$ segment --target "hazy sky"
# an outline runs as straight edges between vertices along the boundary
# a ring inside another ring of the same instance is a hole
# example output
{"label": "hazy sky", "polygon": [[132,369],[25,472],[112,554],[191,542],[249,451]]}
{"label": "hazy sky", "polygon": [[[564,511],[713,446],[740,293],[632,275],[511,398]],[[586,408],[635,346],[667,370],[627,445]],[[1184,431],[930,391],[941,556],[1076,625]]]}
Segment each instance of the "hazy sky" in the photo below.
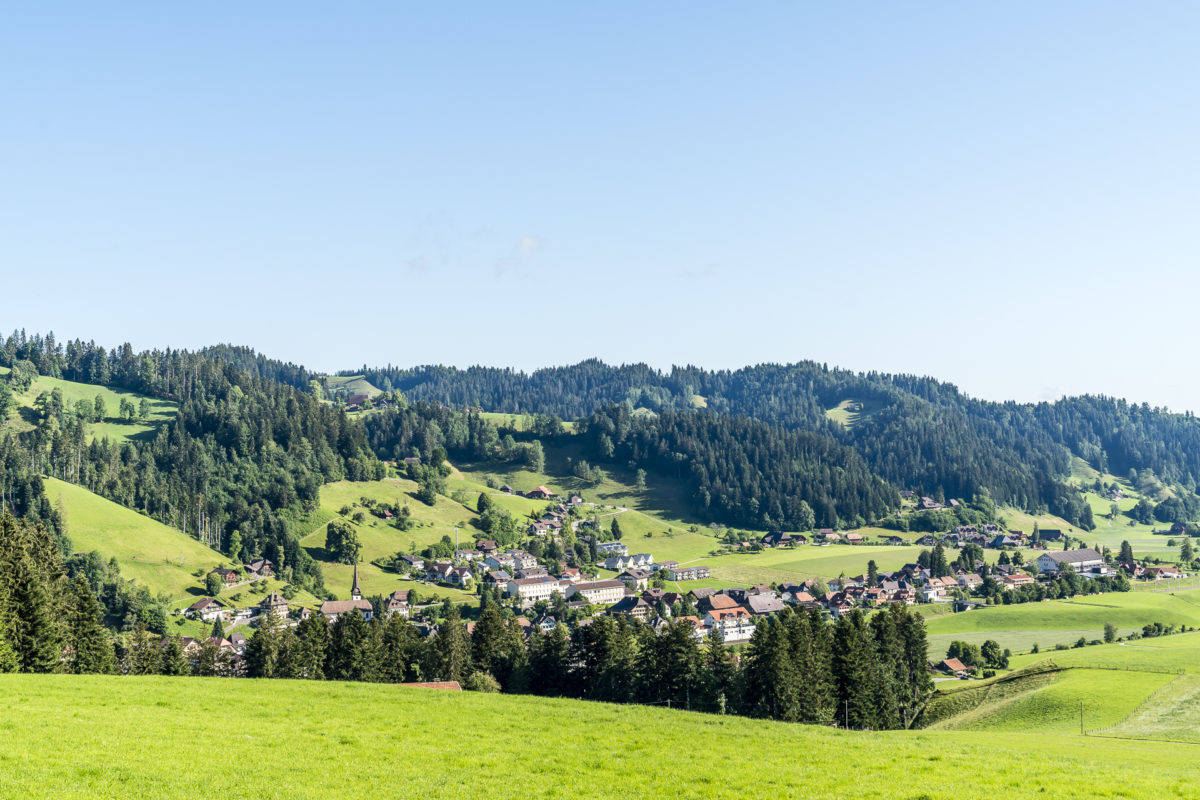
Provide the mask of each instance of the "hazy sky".
{"label": "hazy sky", "polygon": [[810,358],[851,368],[932,374],[981,397],[1033,400],[1094,391],[1200,411],[1194,308],[1200,287],[1200,3],[698,3],[681,3],[27,4],[6,9],[0,27],[0,325],[146,347],[235,342],[321,370],[371,363],[542,366],[587,358],[720,367]]}

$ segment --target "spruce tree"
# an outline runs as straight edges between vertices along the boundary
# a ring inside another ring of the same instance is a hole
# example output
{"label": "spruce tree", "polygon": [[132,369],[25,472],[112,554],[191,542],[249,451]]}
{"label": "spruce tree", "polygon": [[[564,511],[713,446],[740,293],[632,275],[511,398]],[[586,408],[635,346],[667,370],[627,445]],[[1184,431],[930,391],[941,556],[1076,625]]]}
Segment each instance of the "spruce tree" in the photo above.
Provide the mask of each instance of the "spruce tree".
{"label": "spruce tree", "polygon": [[438,679],[445,681],[457,681],[462,683],[471,671],[471,645],[457,607],[450,611],[439,627],[433,643],[438,671]]}
{"label": "spruce tree", "polygon": [[282,670],[281,657],[283,635],[278,617],[273,611],[268,611],[261,615],[258,629],[248,642],[246,650],[247,674],[255,678],[268,678],[279,677]]}
{"label": "spruce tree", "polygon": [[162,666],[162,659],[156,635],[148,631],[143,623],[139,621],[128,637],[128,655],[127,672],[132,675],[152,675],[160,673]]}
{"label": "spruce tree", "polygon": [[332,627],[329,656],[329,678],[337,680],[362,681],[372,681],[376,679],[377,669],[377,651],[374,629],[357,610],[341,614]]}
{"label": "spruce tree", "polygon": [[287,651],[286,677],[302,679],[323,680],[325,676],[331,636],[329,623],[324,615],[317,613],[301,621],[296,628],[295,639]]}
{"label": "spruce tree", "polygon": [[102,611],[84,576],[80,573],[71,584],[71,605],[68,628],[69,658],[70,671],[76,674],[97,673],[108,674],[115,670],[115,658],[111,639],[102,622]]}
{"label": "spruce tree", "polygon": [[177,676],[187,675],[191,673],[191,667],[184,653],[182,644],[178,636],[170,636],[162,651],[161,657],[162,661],[160,671],[162,675]]}
{"label": "spruce tree", "polygon": [[876,727],[875,708],[876,693],[874,687],[873,672],[878,669],[864,616],[860,610],[855,609],[839,617],[834,629],[832,668],[838,702],[835,718],[838,723],[846,727],[857,729],[870,729]]}

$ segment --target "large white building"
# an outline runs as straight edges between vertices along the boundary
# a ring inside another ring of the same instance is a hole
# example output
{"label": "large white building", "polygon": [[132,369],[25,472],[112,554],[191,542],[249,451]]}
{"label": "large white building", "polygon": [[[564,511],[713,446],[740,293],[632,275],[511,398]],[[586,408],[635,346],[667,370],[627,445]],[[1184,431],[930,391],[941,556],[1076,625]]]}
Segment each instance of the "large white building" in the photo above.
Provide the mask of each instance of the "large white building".
{"label": "large white building", "polygon": [[534,603],[540,600],[549,600],[555,592],[566,597],[568,589],[573,586],[570,581],[542,578],[529,578],[525,579],[513,579],[508,582],[506,592],[508,597],[518,597],[524,603]]}
{"label": "large white building", "polygon": [[591,582],[583,582],[571,585],[566,594],[566,599],[578,598],[594,605],[604,605],[616,603],[625,596],[625,584],[618,580],[609,579]]}

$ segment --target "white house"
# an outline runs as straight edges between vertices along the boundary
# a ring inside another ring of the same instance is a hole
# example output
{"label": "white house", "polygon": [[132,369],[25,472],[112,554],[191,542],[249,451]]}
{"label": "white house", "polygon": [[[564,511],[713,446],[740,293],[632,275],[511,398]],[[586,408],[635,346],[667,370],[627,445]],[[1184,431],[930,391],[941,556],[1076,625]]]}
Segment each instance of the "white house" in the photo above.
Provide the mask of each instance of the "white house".
{"label": "white house", "polygon": [[628,547],[624,544],[618,541],[600,543],[597,547],[597,553],[606,556],[615,555],[622,556],[628,554]]}
{"label": "white house", "polygon": [[567,592],[572,585],[569,581],[565,581],[553,579],[531,578],[527,579],[514,579],[509,581],[506,590],[507,597],[519,597],[523,603],[534,603],[540,600],[550,600],[553,594],[557,592],[565,597]]}
{"label": "white house", "polygon": [[728,609],[712,609],[704,616],[704,626],[711,632],[719,629],[723,636],[723,641],[727,644],[737,644],[749,641],[755,629],[755,624],[752,617],[746,609],[739,607]]}

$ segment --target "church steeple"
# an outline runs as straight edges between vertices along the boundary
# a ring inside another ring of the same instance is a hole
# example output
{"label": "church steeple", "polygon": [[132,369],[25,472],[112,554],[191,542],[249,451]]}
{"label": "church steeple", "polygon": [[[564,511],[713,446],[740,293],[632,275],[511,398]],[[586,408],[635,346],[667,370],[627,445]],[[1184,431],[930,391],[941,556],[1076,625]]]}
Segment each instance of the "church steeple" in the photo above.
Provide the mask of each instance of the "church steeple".
{"label": "church steeple", "polygon": [[353,581],[351,592],[351,600],[362,600],[362,595],[360,590],[357,567],[357,563],[354,564]]}

